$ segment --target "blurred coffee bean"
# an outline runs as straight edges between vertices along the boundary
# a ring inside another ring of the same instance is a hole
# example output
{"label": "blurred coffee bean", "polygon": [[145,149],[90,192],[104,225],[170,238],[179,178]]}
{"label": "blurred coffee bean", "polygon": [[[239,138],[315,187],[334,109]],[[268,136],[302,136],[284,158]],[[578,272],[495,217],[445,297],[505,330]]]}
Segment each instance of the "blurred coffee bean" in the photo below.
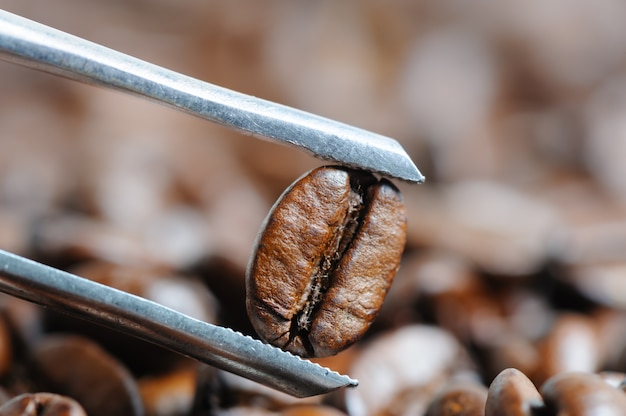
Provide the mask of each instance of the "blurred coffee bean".
{"label": "blurred coffee bean", "polygon": [[104,92],[90,95],[85,122],[86,130],[79,145],[82,152],[80,184],[82,208],[97,217],[102,218],[108,223],[129,230],[139,230],[150,224],[152,220],[177,202],[172,166],[168,161],[171,138],[161,133],[176,126],[181,113],[168,111],[161,107],[156,107],[143,100],[129,100],[127,96]]}
{"label": "blurred coffee bean", "polygon": [[236,405],[243,406],[249,406],[276,412],[293,405],[315,405],[320,404],[324,397],[322,396],[315,396],[303,398],[296,398],[285,393],[273,389],[261,384],[228,372],[218,370],[217,375],[220,387],[218,389],[224,393],[219,404],[216,408],[226,410]]}
{"label": "blurred coffee bean", "polygon": [[418,250],[407,253],[395,278],[376,323],[377,326],[395,327],[422,319],[432,320],[452,332],[463,341],[471,339],[470,318],[466,304],[481,301],[474,297],[483,289],[479,276],[464,259],[451,253],[438,250]]}
{"label": "blurred coffee bean", "polygon": [[39,220],[34,228],[33,246],[38,256],[60,267],[66,267],[79,262],[91,260],[106,261],[135,266],[144,265],[182,269],[190,266],[212,251],[209,226],[198,211],[189,207],[179,206],[162,212],[153,222],[138,230],[133,230],[112,224],[102,219],[75,213],[48,216]]}
{"label": "blurred coffee bean", "polygon": [[378,334],[363,345],[353,363],[349,374],[360,381],[358,388],[345,390],[345,397],[348,413],[354,415],[374,415],[385,410],[385,414],[422,414],[436,391],[441,388],[450,377],[461,374],[473,374],[473,365],[466,350],[451,334],[437,327],[413,324],[389,332]]}
{"label": "blurred coffee bean", "polygon": [[138,385],[142,399],[146,416],[166,416],[189,415],[193,405],[196,391],[197,372],[195,366],[190,366],[190,368],[184,368],[160,375],[150,377],[146,376],[138,380]]}
{"label": "blurred coffee bean", "polygon": [[478,265],[483,270],[494,275],[515,276],[536,273],[545,263],[550,241],[549,236],[558,222],[556,213],[544,202],[515,188],[493,182],[468,181],[451,186],[443,190],[443,195],[445,207],[450,216],[450,221],[445,226],[451,231],[441,235],[443,245],[457,250]]}
{"label": "blurred coffee bean", "polygon": [[[412,40],[406,48],[406,62],[402,68],[400,101],[411,116],[407,122],[431,145],[433,156],[434,176],[444,181],[454,181],[470,176],[477,176],[494,173],[495,162],[493,144],[487,131],[486,120],[496,99],[498,67],[492,55],[493,51],[478,31],[458,26],[429,28],[424,35]],[[467,158],[468,151],[476,157]]]}
{"label": "blurred coffee bean", "polygon": [[485,362],[483,371],[486,378],[495,378],[503,369],[514,368],[533,380],[538,378],[537,373],[540,372],[539,368],[542,363],[542,357],[537,346],[533,341],[520,336],[513,332],[506,332],[501,334],[497,342],[484,350]]}
{"label": "blurred coffee bean", "polygon": [[0,313],[0,377],[5,376],[10,371],[14,356],[14,343],[12,337],[11,329],[4,314]]}
{"label": "blurred coffee bean", "polygon": [[[193,276],[179,275],[166,268],[143,266],[120,265],[101,261],[92,261],[78,264],[71,271],[80,276],[150,300],[205,322],[215,323],[217,314],[217,301],[209,290]],[[155,375],[161,372],[166,372],[185,362],[192,362],[192,360],[169,350],[112,329],[105,328],[83,320],[46,310],[45,323],[48,331],[70,331],[84,335],[98,342],[118,358],[137,375]]]}
{"label": "blurred coffee bean", "polygon": [[277,412],[267,410],[261,407],[251,406],[242,406],[244,405],[230,408],[226,410],[220,410],[216,411],[212,414],[216,416],[275,416]]}
{"label": "blurred coffee bean", "polygon": [[593,321],[586,315],[570,313],[562,313],[555,321],[551,330],[539,345],[541,359],[541,363],[538,368],[537,383],[541,383],[554,375],[564,372],[578,371],[592,373],[598,371],[601,360],[600,353],[600,348],[597,331]]}
{"label": "blurred coffee bean", "polygon": [[[611,29],[617,16],[625,12],[624,5],[619,2],[607,1],[597,2],[586,0],[581,0],[571,5],[570,12],[566,17],[552,11],[559,10],[565,3],[561,0],[551,0],[547,3],[535,0],[516,7],[507,7],[496,2],[490,2],[493,8],[502,13],[498,18],[488,19],[499,26],[501,37],[515,39],[525,63],[523,70],[532,71],[531,77],[550,89],[557,96],[566,96],[591,87],[612,73],[621,60],[613,54],[620,54],[625,46],[623,40],[625,35],[623,27],[616,30]],[[579,34],[567,35],[574,27],[585,31],[589,36],[583,36]]]}
{"label": "blurred coffee bean", "polygon": [[553,306],[541,291],[538,291],[532,283],[521,287],[517,286],[505,287],[502,291],[497,291],[493,294],[499,301],[508,326],[512,332],[528,340],[535,341],[543,337],[550,331],[555,318],[556,312]]}
{"label": "blurred coffee bean", "polygon": [[588,373],[569,372],[557,374],[549,379],[541,386],[540,391],[546,405],[547,410],[552,414],[577,416],[581,415],[599,415],[616,416],[626,414],[626,394],[603,380],[600,376]]}
{"label": "blurred coffee bean", "polygon": [[489,387],[484,416],[498,416],[502,415],[511,416],[532,416],[537,413],[539,409],[543,408],[543,401],[537,389],[530,379],[522,372],[514,368],[507,368],[499,373],[494,379]]}
{"label": "blurred coffee bean", "polygon": [[626,78],[622,72],[615,76],[609,77],[601,83],[587,102],[585,109],[585,118],[588,137],[585,143],[585,158],[586,166],[591,172],[595,180],[617,200],[622,203],[626,200],[626,188],[621,178],[626,171],[615,149],[622,149],[626,144],[624,137],[625,128],[621,121],[621,115],[626,109]]}
{"label": "blurred coffee bean", "polygon": [[[13,80],[20,88],[13,89],[13,94],[3,94],[0,115],[0,146],[3,150],[0,156],[0,208],[19,215],[19,220],[15,222],[14,226],[24,221],[32,223],[40,217],[53,211],[60,203],[68,198],[76,185],[76,179],[71,176],[79,150],[74,147],[77,130],[77,121],[72,110],[79,110],[82,104],[71,90],[63,87],[61,81],[57,78],[39,74],[25,77],[22,70],[14,68],[21,73],[21,81]],[[68,113],[62,104],[66,100],[71,102]]]}
{"label": "blurred coffee bean", "polygon": [[535,381],[543,364],[541,352],[538,345],[541,340],[547,337],[553,325],[555,312],[545,296],[528,287],[518,287],[514,286],[495,291],[488,296],[498,304],[500,320],[486,317],[478,320],[485,326],[489,326],[489,322],[495,322],[497,327],[490,331],[484,331],[485,336],[480,339],[478,354],[483,358],[483,374],[486,379],[492,379],[502,370],[508,368],[516,368]]}
{"label": "blurred coffee bean", "polygon": [[540,295],[521,286],[494,285],[477,272],[470,263],[457,255],[437,250],[418,250],[407,253],[378,320],[383,324],[392,327],[418,320],[431,321],[454,334],[463,344],[475,346],[481,351],[486,351],[487,366],[494,365],[496,370],[489,378],[508,366],[521,366],[528,370],[535,365],[535,340],[545,335],[551,324],[551,314],[550,305]]}
{"label": "blurred coffee bean", "polygon": [[617,371],[621,372],[626,370],[626,311],[609,308],[598,308],[591,316],[596,324],[601,361],[600,368],[607,370]]}
{"label": "blurred coffee bean", "polygon": [[528,193],[505,184],[486,180],[467,180],[440,186],[431,193],[416,188],[407,194],[407,210],[419,218],[410,220],[416,222],[409,230],[413,240],[433,247],[452,251],[478,266],[479,270],[495,276],[510,276],[524,277],[538,272],[549,258],[551,245],[551,236],[560,222],[552,206]]}
{"label": "blurred coffee bean", "polygon": [[141,246],[140,240],[125,230],[113,227],[109,224],[94,218],[73,213],[62,215],[46,217],[37,222],[33,235],[33,248],[39,258],[46,259],[46,263],[58,267],[65,267],[82,261],[95,260],[111,261],[125,263],[131,261],[151,262],[149,256]]}
{"label": "blurred coffee bean", "polygon": [[140,393],[135,380],[128,370],[117,360],[99,346],[88,339],[72,335],[57,335],[45,338],[33,351],[33,358],[36,374],[49,391],[72,397],[80,403],[89,415],[140,415],[144,414]]}
{"label": "blurred coffee bean", "polygon": [[4,209],[0,203],[0,246],[4,250],[23,255],[26,254],[29,249],[31,229],[30,219],[26,218],[21,212],[11,209]]}
{"label": "blurred coffee bean", "polygon": [[[393,123],[399,119],[411,120],[410,115],[396,113],[402,106],[397,97],[406,87],[398,84],[405,56],[404,46],[410,41],[409,35],[415,31],[424,17],[420,12],[422,4],[397,3],[398,8],[380,7],[374,2],[363,8],[344,7],[337,4],[317,4],[305,9],[288,2],[278,4],[272,13],[273,23],[268,31],[268,36],[263,46],[263,62],[269,73],[269,78],[279,94],[298,108],[303,108],[376,131],[386,131],[389,135],[397,137],[413,130],[405,122]],[[293,158],[280,151],[274,160],[286,165],[285,172],[293,168],[294,161],[303,160],[301,156]],[[382,28],[391,20],[398,24],[387,30]],[[283,170],[272,167],[266,162],[266,168],[274,172]],[[329,102],[327,94],[332,92],[337,97]],[[302,78],[310,79],[308,83],[299,82]],[[264,156],[257,164],[269,159]],[[252,154],[259,154],[258,149],[253,149]],[[378,111],[384,107],[388,111]],[[333,26],[332,33],[327,30]],[[349,99],[358,96],[358,100]],[[299,163],[305,165],[306,160]]]}
{"label": "blurred coffee bean", "polygon": [[319,405],[295,405],[297,406],[292,406],[280,412],[280,416],[344,416],[345,413],[335,408],[329,406]]}
{"label": "blurred coffee bean", "polygon": [[196,366],[196,383],[193,403],[188,416],[203,416],[209,414],[215,414],[216,410],[221,407],[222,400],[225,395],[224,389],[222,388],[223,384],[219,378],[218,369],[208,365],[200,364]]}
{"label": "blurred coffee bean", "polygon": [[217,319],[221,325],[227,326],[248,335],[254,335],[254,330],[247,315],[246,306],[245,277],[245,267],[228,258],[217,255],[212,255],[205,258],[195,266],[192,272],[199,277],[219,301],[218,315]]}
{"label": "blurred coffee bean", "polygon": [[611,263],[602,263],[598,264],[582,265],[568,269],[564,274],[564,279],[575,287],[582,295],[598,304],[619,309],[626,309],[626,292],[622,289],[623,285],[623,277],[626,272],[626,262],[613,262]]}
{"label": "blurred coffee bean", "polygon": [[445,385],[435,396],[430,403],[424,416],[451,416],[455,415],[462,416],[485,416],[485,405],[487,398],[487,388],[482,384],[468,380],[453,380]]}
{"label": "blurred coffee bean", "polygon": [[621,264],[626,260],[625,250],[626,246],[626,211],[623,205],[608,197],[597,186],[585,179],[567,183],[558,183],[551,186],[545,197],[560,213],[562,220],[553,240],[552,254],[557,262],[565,266],[565,277],[577,272],[578,267],[589,267],[606,265]]}
{"label": "blurred coffee bean", "polygon": [[388,290],[399,266],[406,239],[406,215],[401,195],[396,187],[385,179],[378,181],[371,173],[330,166],[315,169],[293,183],[279,199],[265,221],[248,269],[246,284],[248,315],[259,336],[268,342],[302,356],[323,356],[332,355],[346,348],[363,336],[380,310]]}
{"label": "blurred coffee bean", "polygon": [[76,401],[70,397],[49,393],[40,392],[42,393],[27,393],[17,396],[0,406],[0,415],[7,416],[80,416],[87,416],[87,414],[81,405]]}
{"label": "blurred coffee bean", "polygon": [[230,187],[225,187],[218,192],[218,197],[206,202],[207,222],[210,227],[211,239],[214,243],[208,255],[213,255],[224,258],[245,270],[249,262],[250,254],[259,230],[259,226],[263,221],[273,202],[265,198],[249,178],[241,178]]}
{"label": "blurred coffee bean", "polygon": [[8,390],[4,386],[0,388],[0,407],[8,402],[13,398],[16,396],[11,394],[10,394]]}

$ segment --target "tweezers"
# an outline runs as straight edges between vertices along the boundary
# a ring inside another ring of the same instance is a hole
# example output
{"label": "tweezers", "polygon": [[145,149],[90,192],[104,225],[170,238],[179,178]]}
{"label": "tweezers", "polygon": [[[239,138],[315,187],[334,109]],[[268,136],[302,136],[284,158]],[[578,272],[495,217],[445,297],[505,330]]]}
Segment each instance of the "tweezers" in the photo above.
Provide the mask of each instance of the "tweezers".
{"label": "tweezers", "polygon": [[[10,13],[0,10],[0,59],[87,83],[120,90],[152,100],[257,137],[294,146],[317,157],[414,183],[422,182],[424,178],[399,143],[389,138],[285,106],[239,93],[174,72]],[[0,249],[0,291],[48,307],[127,333],[297,397],[304,397],[327,393],[340,388],[358,385],[357,381],[316,364],[229,329],[197,320],[153,302],[42,264]]]}

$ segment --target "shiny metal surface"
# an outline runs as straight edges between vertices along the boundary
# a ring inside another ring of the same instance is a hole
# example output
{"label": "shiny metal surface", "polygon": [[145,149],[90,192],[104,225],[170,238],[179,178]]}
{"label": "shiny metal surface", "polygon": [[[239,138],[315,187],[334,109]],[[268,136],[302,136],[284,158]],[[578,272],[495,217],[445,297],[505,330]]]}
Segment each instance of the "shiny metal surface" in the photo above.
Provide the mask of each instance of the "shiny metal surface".
{"label": "shiny metal surface", "polygon": [[342,387],[358,385],[357,381],[254,339],[226,328],[202,322],[143,298],[132,295],[27,259],[5,251],[0,250],[0,291],[45,306],[103,325],[154,343],[203,362],[258,382],[297,397],[304,397],[326,393]]}
{"label": "shiny metal surface", "polygon": [[422,182],[424,178],[400,144],[393,139],[291,108],[222,88],[160,67],[51,28],[13,14],[0,10],[0,58],[84,82],[121,90],[148,98],[212,121],[256,136],[291,145],[307,150],[318,158],[372,171],[410,182]]}

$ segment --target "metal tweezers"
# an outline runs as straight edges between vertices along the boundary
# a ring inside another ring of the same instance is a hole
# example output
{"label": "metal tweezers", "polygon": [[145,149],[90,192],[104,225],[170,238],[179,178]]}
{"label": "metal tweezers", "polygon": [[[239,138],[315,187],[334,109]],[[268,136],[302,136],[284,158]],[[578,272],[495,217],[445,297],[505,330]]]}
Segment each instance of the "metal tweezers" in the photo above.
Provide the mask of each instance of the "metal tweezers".
{"label": "metal tweezers", "polygon": [[[83,82],[120,90],[147,98],[257,137],[295,146],[317,157],[414,183],[422,182],[424,178],[399,143],[392,139],[291,108],[219,87],[157,66],[7,12],[0,10],[0,59],[16,63]],[[306,397],[330,392],[338,388],[358,385],[357,381],[232,330],[197,320],[153,302],[42,264],[8,252],[0,250],[0,291],[48,307],[121,331],[297,397]]]}

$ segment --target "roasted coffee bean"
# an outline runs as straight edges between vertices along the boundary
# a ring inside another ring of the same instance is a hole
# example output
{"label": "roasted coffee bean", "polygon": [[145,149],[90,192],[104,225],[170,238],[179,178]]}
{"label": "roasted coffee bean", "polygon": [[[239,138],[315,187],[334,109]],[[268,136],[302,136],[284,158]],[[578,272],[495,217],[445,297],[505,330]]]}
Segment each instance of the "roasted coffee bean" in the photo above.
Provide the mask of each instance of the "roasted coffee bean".
{"label": "roasted coffee bean", "polygon": [[25,393],[15,397],[0,407],[0,415],[41,416],[87,416],[87,414],[80,404],[73,399],[68,397],[51,393]]}
{"label": "roasted coffee bean", "polygon": [[280,416],[343,416],[346,414],[341,411],[335,408],[327,406],[321,405],[296,405],[298,406],[293,406],[284,410],[280,414]]}
{"label": "roasted coffee bean", "polygon": [[385,179],[379,181],[370,173],[337,167],[321,167],[313,170],[290,186],[277,202],[266,219],[249,266],[246,281],[248,314],[258,335],[268,342],[299,355],[311,357],[333,355],[349,346],[362,336],[376,317],[398,268],[406,239],[406,215],[402,197],[397,188]]}
{"label": "roasted coffee bean", "polygon": [[600,364],[600,350],[598,336],[594,321],[587,316],[578,313],[565,312],[556,317],[550,332],[539,344],[539,352],[542,360],[536,375],[538,384],[557,374],[567,372],[578,372],[593,373],[599,370]]}
{"label": "roasted coffee bean", "polygon": [[4,316],[0,316],[0,376],[4,376],[9,372],[11,367],[14,354],[11,336],[11,325]]}
{"label": "roasted coffee bean", "polygon": [[626,414],[626,393],[612,386],[596,374],[577,372],[557,374],[544,383],[540,390],[550,414],[575,416],[592,415],[621,416]]}
{"label": "roasted coffee bean", "polygon": [[123,415],[131,416],[144,414],[143,405],[138,387],[135,380],[129,371],[116,359],[98,345],[86,338],[73,335],[50,335],[42,340],[36,347],[33,352],[35,371],[45,386],[46,390],[71,397],[80,403],[90,416]]}
{"label": "roasted coffee bean", "polygon": [[493,380],[489,388],[485,411],[485,416],[496,416],[500,415],[517,416],[530,416],[534,414],[533,411],[543,407],[543,401],[537,389],[532,382],[525,374],[518,370],[513,368],[509,368],[500,372]]}
{"label": "roasted coffee bean", "polygon": [[188,368],[184,368],[161,375],[140,378],[137,383],[143,403],[146,416],[157,415],[186,415],[190,414],[194,400],[197,378],[197,369],[191,366]]}
{"label": "roasted coffee bean", "polygon": [[348,372],[353,377],[359,380],[359,388],[345,390],[345,403],[348,414],[361,416],[372,415],[398,415],[423,414],[434,396],[451,379],[478,378],[473,370],[475,366],[471,360],[467,351],[452,334],[438,327],[414,324],[378,334],[358,349],[357,356]]}
{"label": "roasted coffee bean", "polygon": [[442,390],[438,392],[430,403],[425,414],[427,416],[485,416],[485,405],[487,397],[487,388],[481,384],[471,381],[463,380],[449,382]]}
{"label": "roasted coffee bean", "polygon": [[292,405],[321,404],[322,396],[315,396],[303,398],[297,398],[248,379],[222,370],[218,370],[217,375],[221,391],[227,393],[214,403],[217,409],[227,409],[234,402],[242,406],[255,406],[262,407],[269,410],[278,410]]}

